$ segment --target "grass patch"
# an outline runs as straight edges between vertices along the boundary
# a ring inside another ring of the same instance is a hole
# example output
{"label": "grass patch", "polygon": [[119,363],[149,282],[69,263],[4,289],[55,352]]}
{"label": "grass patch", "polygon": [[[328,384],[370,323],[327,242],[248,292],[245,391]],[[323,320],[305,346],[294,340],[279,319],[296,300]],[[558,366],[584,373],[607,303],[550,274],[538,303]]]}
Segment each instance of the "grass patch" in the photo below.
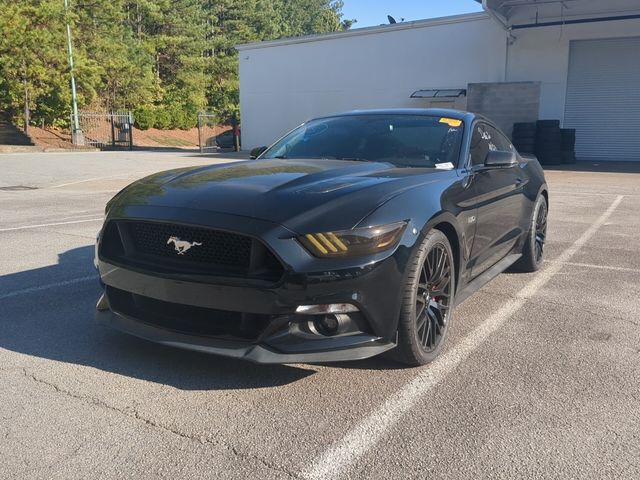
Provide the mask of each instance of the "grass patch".
{"label": "grass patch", "polygon": [[186,140],[167,137],[155,136],[149,136],[148,138],[153,141],[159,144],[168,146],[185,147],[192,147],[196,145]]}

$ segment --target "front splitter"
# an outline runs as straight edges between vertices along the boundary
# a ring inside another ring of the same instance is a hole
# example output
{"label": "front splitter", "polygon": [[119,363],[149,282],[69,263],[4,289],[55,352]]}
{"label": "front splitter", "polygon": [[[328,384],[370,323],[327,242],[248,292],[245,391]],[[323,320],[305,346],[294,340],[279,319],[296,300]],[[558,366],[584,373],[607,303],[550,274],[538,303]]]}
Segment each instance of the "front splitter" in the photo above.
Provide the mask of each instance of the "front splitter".
{"label": "front splitter", "polygon": [[247,360],[257,363],[270,364],[297,363],[318,363],[360,360],[372,357],[380,354],[395,347],[395,343],[372,337],[347,348],[340,348],[318,351],[308,351],[291,353],[278,351],[266,345],[249,342],[190,335],[149,325],[138,320],[110,310],[102,297],[97,306],[95,317],[98,323],[109,326],[125,333],[160,344],[194,351]]}

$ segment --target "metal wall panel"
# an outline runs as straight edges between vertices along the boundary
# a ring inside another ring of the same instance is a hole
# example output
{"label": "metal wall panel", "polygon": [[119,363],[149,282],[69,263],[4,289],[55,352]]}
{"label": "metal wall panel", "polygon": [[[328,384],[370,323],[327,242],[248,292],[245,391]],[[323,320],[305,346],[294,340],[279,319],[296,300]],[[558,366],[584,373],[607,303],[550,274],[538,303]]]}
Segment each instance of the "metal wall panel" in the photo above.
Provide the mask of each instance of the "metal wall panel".
{"label": "metal wall panel", "polygon": [[579,160],[615,161],[640,160],[640,37],[613,39],[572,41],[570,47],[569,67],[564,124],[564,128],[576,128],[576,153]]}

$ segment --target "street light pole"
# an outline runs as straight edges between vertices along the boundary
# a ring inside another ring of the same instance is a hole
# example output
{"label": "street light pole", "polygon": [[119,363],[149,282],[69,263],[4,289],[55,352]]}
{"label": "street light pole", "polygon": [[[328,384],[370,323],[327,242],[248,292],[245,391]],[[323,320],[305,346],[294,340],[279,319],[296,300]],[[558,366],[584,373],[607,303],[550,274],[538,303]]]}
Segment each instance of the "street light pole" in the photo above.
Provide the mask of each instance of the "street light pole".
{"label": "street light pole", "polygon": [[[77,103],[77,96],[74,69],[72,43],[71,30],[68,18],[68,15],[66,19],[67,43],[71,80],[72,100],[73,119],[72,132],[72,142],[76,145],[84,145],[84,137],[79,125],[79,121]],[[68,14],[68,0],[64,0],[65,14]]]}

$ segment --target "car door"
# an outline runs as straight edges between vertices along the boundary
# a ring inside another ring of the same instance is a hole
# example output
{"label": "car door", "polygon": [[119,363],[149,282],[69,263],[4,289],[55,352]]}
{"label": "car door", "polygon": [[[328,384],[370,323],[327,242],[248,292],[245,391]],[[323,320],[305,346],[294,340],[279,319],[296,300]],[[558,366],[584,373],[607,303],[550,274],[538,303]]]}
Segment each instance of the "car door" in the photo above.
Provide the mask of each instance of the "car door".
{"label": "car door", "polygon": [[472,277],[479,275],[510,253],[522,233],[521,220],[525,203],[523,186],[525,182],[520,165],[509,167],[486,167],[484,164],[487,154],[492,150],[514,151],[513,147],[508,139],[494,127],[484,122],[477,122],[473,128],[470,152],[470,168],[473,197],[477,206],[477,222],[471,254]]}

